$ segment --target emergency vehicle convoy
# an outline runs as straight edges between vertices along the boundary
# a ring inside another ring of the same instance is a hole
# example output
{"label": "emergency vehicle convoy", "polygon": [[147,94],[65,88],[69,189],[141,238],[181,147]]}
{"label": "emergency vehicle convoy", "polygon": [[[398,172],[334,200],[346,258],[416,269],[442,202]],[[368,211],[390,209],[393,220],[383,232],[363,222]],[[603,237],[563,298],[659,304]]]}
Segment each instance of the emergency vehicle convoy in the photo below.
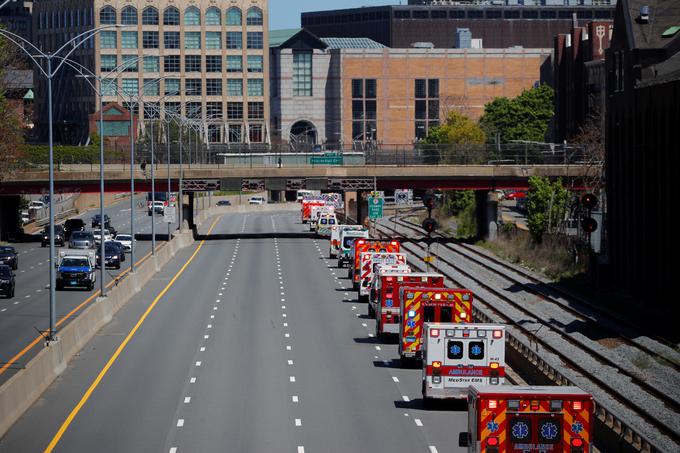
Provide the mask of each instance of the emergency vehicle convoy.
{"label": "emergency vehicle convoy", "polygon": [[351,255],[352,265],[349,269],[348,273],[348,277],[352,280],[354,289],[359,291],[359,285],[361,273],[361,254],[365,252],[400,253],[400,244],[398,241],[394,241],[373,239],[359,239],[354,242]]}
{"label": "emergency vehicle convoy", "polygon": [[302,201],[301,212],[301,220],[303,224],[307,223],[310,221],[312,213],[312,208],[314,207],[325,206],[325,200],[311,199],[305,199]]}
{"label": "emergency vehicle convoy", "polygon": [[[329,255],[330,258],[337,258],[341,243],[341,235],[343,231],[355,231],[362,232],[362,238],[365,231],[365,236],[368,237],[368,232],[363,226],[357,225],[336,225],[331,228],[330,242]],[[343,267],[339,265],[338,267]]]}
{"label": "emergency vehicle convoy", "polygon": [[414,361],[419,362],[422,358],[422,338],[425,322],[453,323],[469,323],[471,320],[473,295],[471,291],[465,289],[414,287],[407,286],[400,288],[401,313],[403,313],[399,334],[399,352],[402,363],[407,364]]}
{"label": "emergency vehicle convoy", "polygon": [[359,291],[359,302],[368,303],[373,277],[377,267],[381,266],[385,266],[396,272],[410,272],[410,268],[407,264],[406,254],[402,253],[363,252],[361,255],[361,261]]}
{"label": "emergency vehicle convoy", "polygon": [[423,399],[426,403],[432,399],[467,399],[468,388],[470,384],[497,386],[504,384],[505,368],[505,327],[501,325],[481,324],[434,323],[424,323],[423,348],[422,389]]}
{"label": "emergency vehicle convoy", "polygon": [[316,232],[317,236],[322,237],[331,237],[332,228],[336,226],[337,222],[336,216],[334,212],[324,212],[319,214],[318,218],[316,222]]}
{"label": "emergency vehicle convoy", "polygon": [[364,229],[360,230],[348,229],[346,230],[342,230],[340,234],[338,253],[338,268],[343,268],[346,263],[349,267],[353,261],[353,254],[354,242],[359,239],[368,239],[369,235],[368,230]]}
{"label": "emergency vehicle convoy", "polygon": [[401,318],[401,308],[400,289],[405,286],[434,287],[444,287],[444,276],[436,273],[383,273],[381,268],[374,278],[369,300],[368,315],[376,318],[376,336],[380,337],[386,334],[398,334]]}
{"label": "emergency vehicle convoy", "polygon": [[468,448],[468,453],[513,453],[536,452],[565,453],[583,453],[592,451],[592,441],[594,408],[592,396],[577,387],[559,386],[537,387],[507,386],[488,386],[473,384],[468,388],[468,432],[460,433],[459,446]]}

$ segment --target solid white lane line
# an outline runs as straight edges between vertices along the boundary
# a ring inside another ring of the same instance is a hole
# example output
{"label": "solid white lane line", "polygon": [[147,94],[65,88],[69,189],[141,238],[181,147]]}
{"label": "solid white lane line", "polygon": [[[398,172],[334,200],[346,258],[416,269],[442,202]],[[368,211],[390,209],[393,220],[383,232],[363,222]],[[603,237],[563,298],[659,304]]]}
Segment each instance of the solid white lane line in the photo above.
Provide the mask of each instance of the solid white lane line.
{"label": "solid white lane line", "polygon": [[392,376],[392,380],[396,383],[400,382],[399,381],[399,380],[396,376]]}
{"label": "solid white lane line", "polygon": [[304,446],[298,446],[297,449],[297,453],[305,453],[305,451]]}
{"label": "solid white lane line", "polygon": [[184,425],[184,419],[179,419],[177,422],[177,427],[183,427]]}
{"label": "solid white lane line", "polygon": [[172,447],[171,449],[170,447],[169,453],[177,453],[177,449],[176,447]]}
{"label": "solid white lane line", "polygon": [[422,421],[419,419],[414,419],[415,424],[420,427],[424,426],[423,425]]}

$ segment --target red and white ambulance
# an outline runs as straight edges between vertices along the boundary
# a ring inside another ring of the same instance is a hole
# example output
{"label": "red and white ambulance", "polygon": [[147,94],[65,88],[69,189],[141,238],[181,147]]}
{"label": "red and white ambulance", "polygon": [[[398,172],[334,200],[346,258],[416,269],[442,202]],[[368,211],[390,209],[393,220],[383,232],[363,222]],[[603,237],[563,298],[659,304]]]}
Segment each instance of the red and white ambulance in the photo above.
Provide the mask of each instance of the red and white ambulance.
{"label": "red and white ambulance", "polygon": [[398,334],[401,317],[401,309],[400,288],[406,286],[431,287],[444,287],[444,276],[436,273],[410,273],[384,274],[380,273],[375,276],[369,301],[368,315],[376,318],[376,338],[389,333]]}
{"label": "red and white ambulance", "polygon": [[319,219],[322,214],[333,214],[335,217],[335,208],[327,204],[323,204],[325,205],[313,206],[311,207],[311,211],[310,218],[308,221],[309,226],[311,231],[316,231]]}
{"label": "red and white ambulance", "polygon": [[325,206],[325,200],[313,199],[303,199],[301,207],[301,220],[303,224],[304,224],[310,221],[312,212],[311,211],[313,207],[318,206]]}
{"label": "red and white ambulance", "polygon": [[469,453],[584,453],[592,451],[593,439],[594,403],[591,395],[577,387],[567,386],[486,386],[474,384],[469,387],[468,402],[468,432],[459,433],[459,447],[467,447]]}
{"label": "red and white ambulance", "polygon": [[423,337],[423,358],[422,389],[423,399],[426,403],[433,399],[467,399],[468,389],[470,384],[497,386],[504,384],[505,368],[505,329],[504,325],[484,324],[425,323]]}
{"label": "red and white ambulance", "polygon": [[361,261],[361,253],[366,252],[400,253],[400,243],[397,241],[388,241],[376,239],[359,239],[354,241],[351,257],[352,264],[348,271],[348,277],[352,280],[354,289],[358,290],[359,288]]}
{"label": "red and white ambulance", "polygon": [[399,333],[399,354],[403,364],[422,360],[422,344],[423,326],[425,322],[454,323],[471,323],[473,294],[468,289],[440,288],[401,287],[400,296],[402,318]]}
{"label": "red and white ambulance", "polygon": [[367,303],[370,295],[371,286],[377,266],[386,266],[386,270],[391,268],[394,272],[401,272],[410,271],[410,267],[407,264],[407,258],[405,253],[362,252],[361,257],[361,261],[359,289],[359,302]]}

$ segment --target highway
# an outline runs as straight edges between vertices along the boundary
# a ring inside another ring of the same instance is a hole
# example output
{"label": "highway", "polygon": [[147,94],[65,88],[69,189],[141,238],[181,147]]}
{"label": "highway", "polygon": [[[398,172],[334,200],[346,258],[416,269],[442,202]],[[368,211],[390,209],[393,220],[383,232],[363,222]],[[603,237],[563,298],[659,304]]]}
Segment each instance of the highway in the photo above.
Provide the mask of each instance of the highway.
{"label": "highway", "polygon": [[[328,240],[276,238],[274,233],[306,231],[296,211],[287,213],[231,214],[214,220],[211,234],[272,233],[272,237],[259,239],[207,240],[183,250],[102,330],[0,442],[0,452],[38,451],[73,452],[320,452],[458,452],[458,432],[465,429],[467,412],[463,408],[447,405],[424,411],[420,394],[421,370],[399,368],[395,344],[384,344],[373,338],[374,322],[366,316],[366,305],[359,304],[343,269],[336,269],[334,260],[327,260]],[[206,222],[202,229],[204,233],[213,222]]]}
{"label": "highway", "polygon": [[[16,272],[16,296],[12,299],[0,298],[0,383],[4,382],[23,366],[42,346],[42,342],[37,340],[39,336],[38,330],[45,331],[49,329],[49,247],[42,248],[40,242],[13,244],[19,255],[19,266]],[[75,315],[96,298],[99,293],[99,272],[97,272],[97,281],[93,292],[82,289],[66,290],[56,292],[57,322],[65,322],[64,317]],[[130,233],[130,200],[126,199],[105,208],[105,213],[111,218],[111,223],[119,233]],[[136,203],[143,202],[144,207],[135,211],[135,233],[151,234],[151,217],[147,215],[146,204],[146,194],[136,196]],[[106,284],[111,284],[112,280],[127,273],[131,262],[129,253],[121,265],[121,269],[106,269]],[[135,254],[137,262],[149,256],[152,242],[137,240]],[[84,219],[87,229],[91,230],[91,217],[99,213],[99,209],[88,211],[75,217]],[[167,224],[163,223],[162,216],[155,216],[157,234],[167,235]],[[68,248],[57,247],[57,253]]]}

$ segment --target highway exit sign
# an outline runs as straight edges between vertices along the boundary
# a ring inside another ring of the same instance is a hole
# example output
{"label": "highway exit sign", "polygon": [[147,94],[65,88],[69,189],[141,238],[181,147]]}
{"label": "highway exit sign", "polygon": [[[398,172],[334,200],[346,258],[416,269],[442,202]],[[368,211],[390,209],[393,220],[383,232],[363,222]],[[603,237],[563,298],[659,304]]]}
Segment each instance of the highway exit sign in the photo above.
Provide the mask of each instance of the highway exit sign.
{"label": "highway exit sign", "polygon": [[368,208],[369,218],[374,219],[378,219],[383,218],[383,214],[384,198],[380,197],[368,196]]}

